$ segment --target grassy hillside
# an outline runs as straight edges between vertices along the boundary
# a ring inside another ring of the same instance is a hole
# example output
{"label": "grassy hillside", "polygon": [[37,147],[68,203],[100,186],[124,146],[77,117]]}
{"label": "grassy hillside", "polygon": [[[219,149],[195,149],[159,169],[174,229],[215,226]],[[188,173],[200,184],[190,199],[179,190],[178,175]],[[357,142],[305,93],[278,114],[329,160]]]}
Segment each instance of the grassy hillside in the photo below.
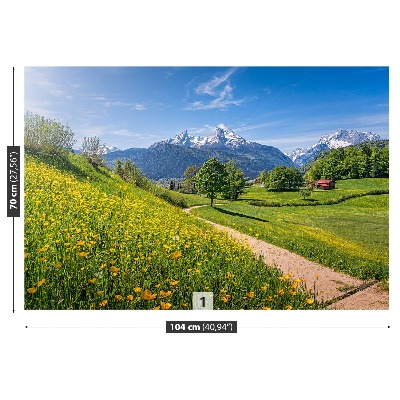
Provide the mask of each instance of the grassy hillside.
{"label": "grassy hillside", "polygon": [[301,289],[302,283],[281,275],[277,270],[267,268],[246,249],[232,242],[228,237],[148,192],[129,184],[107,169],[91,166],[81,155],[70,154],[53,158],[26,156],[25,161],[25,309],[191,309],[191,298],[194,291],[214,292],[214,309],[312,309],[321,307],[308,292]]}
{"label": "grassy hillside", "polygon": [[[338,204],[310,207],[291,207],[287,206],[275,207],[262,207],[250,205],[245,201],[237,202],[213,208],[207,207],[195,210],[195,214],[215,222],[230,226],[247,234],[255,236],[268,242],[295,252],[307,258],[360,278],[387,280],[389,275],[388,261],[389,257],[388,250],[389,243],[388,232],[388,194],[352,198]],[[388,183],[387,179],[365,179],[339,182],[339,190],[350,193],[387,187]],[[298,193],[272,193],[260,188],[254,187],[243,198],[267,198],[271,201],[286,201],[292,196],[298,196]],[[321,196],[336,196],[339,191],[321,191],[312,195],[316,197]]]}

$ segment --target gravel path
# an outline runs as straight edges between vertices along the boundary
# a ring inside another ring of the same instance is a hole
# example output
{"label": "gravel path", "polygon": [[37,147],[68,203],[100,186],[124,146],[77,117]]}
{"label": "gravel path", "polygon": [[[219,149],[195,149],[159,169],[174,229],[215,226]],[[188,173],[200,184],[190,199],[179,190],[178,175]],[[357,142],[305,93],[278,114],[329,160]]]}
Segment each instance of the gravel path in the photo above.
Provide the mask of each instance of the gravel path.
{"label": "gravel path", "polygon": [[[317,299],[325,301],[330,304],[327,309],[358,310],[381,310],[389,308],[389,293],[381,289],[378,283],[373,281],[364,281],[336,271],[304,258],[285,249],[273,245],[225,226],[211,222],[202,218],[196,217],[225,232],[236,241],[247,246],[256,256],[261,256],[267,265],[276,267],[284,274],[290,274],[292,279],[300,278],[305,281],[306,287],[316,293]],[[201,206],[195,206],[183,210],[188,213],[194,208],[203,207]]]}

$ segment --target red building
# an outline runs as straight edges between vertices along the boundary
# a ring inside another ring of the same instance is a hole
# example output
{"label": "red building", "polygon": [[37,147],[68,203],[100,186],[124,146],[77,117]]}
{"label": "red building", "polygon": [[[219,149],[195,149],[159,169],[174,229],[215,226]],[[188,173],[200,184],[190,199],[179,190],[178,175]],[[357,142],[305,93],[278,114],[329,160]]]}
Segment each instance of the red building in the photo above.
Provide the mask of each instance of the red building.
{"label": "red building", "polygon": [[328,190],[335,189],[335,181],[331,179],[326,179],[328,180],[318,180],[316,183],[316,188],[319,189]]}

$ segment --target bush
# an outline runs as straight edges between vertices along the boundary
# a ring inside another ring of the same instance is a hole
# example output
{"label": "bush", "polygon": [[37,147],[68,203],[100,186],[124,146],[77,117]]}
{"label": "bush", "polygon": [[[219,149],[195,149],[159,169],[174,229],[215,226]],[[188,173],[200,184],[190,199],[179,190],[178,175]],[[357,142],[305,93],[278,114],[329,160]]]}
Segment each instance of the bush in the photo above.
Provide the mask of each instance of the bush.
{"label": "bush", "polygon": [[65,126],[56,120],[46,119],[42,116],[27,111],[24,118],[24,139],[25,149],[29,152],[37,153],[35,152],[58,153],[64,151],[72,151],[72,147],[77,142],[74,138],[74,134],[68,125]]}
{"label": "bush", "polygon": [[84,137],[81,148],[82,154],[92,165],[100,166],[104,166],[105,161],[103,157],[105,153],[104,147],[100,143],[100,138],[96,137],[90,137],[88,138]]}

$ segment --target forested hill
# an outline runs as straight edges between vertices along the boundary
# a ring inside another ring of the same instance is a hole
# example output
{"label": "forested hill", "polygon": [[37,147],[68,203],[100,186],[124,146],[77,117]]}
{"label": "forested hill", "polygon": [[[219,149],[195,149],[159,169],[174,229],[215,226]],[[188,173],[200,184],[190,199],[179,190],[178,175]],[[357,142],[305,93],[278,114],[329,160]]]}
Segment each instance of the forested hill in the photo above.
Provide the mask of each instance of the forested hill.
{"label": "forested hill", "polygon": [[305,165],[302,169],[306,179],[310,181],[317,179],[331,178],[334,179],[347,179],[377,177],[389,177],[389,140],[380,140],[372,142],[366,142],[342,148],[327,150],[321,153],[311,162]]}

